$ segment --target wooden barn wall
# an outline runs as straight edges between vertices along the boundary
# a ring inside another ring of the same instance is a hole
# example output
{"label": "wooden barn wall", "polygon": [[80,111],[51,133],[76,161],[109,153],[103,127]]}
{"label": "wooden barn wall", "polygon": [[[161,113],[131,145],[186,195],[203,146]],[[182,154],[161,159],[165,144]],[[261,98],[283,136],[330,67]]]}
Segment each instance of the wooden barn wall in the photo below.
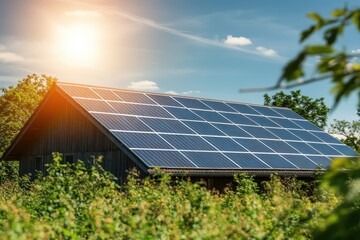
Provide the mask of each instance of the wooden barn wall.
{"label": "wooden barn wall", "polygon": [[[81,160],[90,165],[92,158],[102,155],[104,158],[102,164],[104,168],[112,173],[119,179],[120,183],[126,181],[128,169],[137,168],[136,164],[98,129],[69,103],[56,93],[49,102],[40,114],[30,130],[28,136],[23,136],[27,144],[19,144],[22,149],[17,149],[22,153],[20,159],[20,175],[31,173],[33,177],[36,172],[36,157],[43,157],[41,170],[45,169],[44,164],[52,162],[52,152],[58,152],[62,153],[64,158],[68,155],[73,156],[74,161]],[[141,176],[145,176],[145,172],[139,170]]]}

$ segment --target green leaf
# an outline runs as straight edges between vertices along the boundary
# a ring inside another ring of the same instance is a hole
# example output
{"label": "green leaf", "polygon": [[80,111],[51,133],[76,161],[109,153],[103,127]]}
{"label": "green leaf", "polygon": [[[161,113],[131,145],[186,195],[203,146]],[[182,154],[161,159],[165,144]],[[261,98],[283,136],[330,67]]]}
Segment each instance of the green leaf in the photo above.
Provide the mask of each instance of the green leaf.
{"label": "green leaf", "polygon": [[297,58],[289,62],[284,68],[282,78],[291,81],[303,76],[304,74],[302,67],[302,64],[305,59],[306,55],[306,53],[305,52],[301,52],[297,57]]}
{"label": "green leaf", "polygon": [[341,34],[343,31],[343,26],[340,25],[340,26],[333,27],[326,30],[324,34],[324,38],[326,41],[328,45],[332,45],[336,40],[339,34]]}
{"label": "green leaf", "polygon": [[345,10],[347,9],[337,9],[333,11],[332,10],[331,15],[334,17],[339,17],[345,15],[347,11]]}
{"label": "green leaf", "polygon": [[320,25],[322,25],[325,21],[318,13],[314,12],[311,12],[307,14],[308,17],[314,20]]}
{"label": "green leaf", "polygon": [[316,26],[314,25],[312,26],[306,30],[305,30],[301,33],[300,42],[302,42],[307,39],[310,35],[316,31]]}
{"label": "green leaf", "polygon": [[334,51],[332,47],[331,46],[321,45],[307,45],[305,49],[306,53],[311,55],[324,54],[328,54],[333,52]]}
{"label": "green leaf", "polygon": [[353,14],[352,20],[354,24],[360,32],[360,10],[359,10]]}

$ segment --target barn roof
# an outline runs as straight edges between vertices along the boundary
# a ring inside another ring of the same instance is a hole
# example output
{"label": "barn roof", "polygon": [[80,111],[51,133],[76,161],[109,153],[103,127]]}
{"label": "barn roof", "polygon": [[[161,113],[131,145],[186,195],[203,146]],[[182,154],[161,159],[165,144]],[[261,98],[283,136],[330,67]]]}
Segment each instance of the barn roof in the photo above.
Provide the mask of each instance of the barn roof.
{"label": "barn roof", "polygon": [[78,107],[82,109],[89,118],[103,128],[135,159],[147,167],[150,173],[155,166],[176,174],[184,172],[196,174],[217,174],[221,175],[244,171],[258,173],[286,172],[302,175],[326,168],[330,163],[332,158],[340,156],[357,156],[353,150],[289,109],[251,104],[189,97],[156,93],[152,93],[66,83],[56,83],[54,88]]}

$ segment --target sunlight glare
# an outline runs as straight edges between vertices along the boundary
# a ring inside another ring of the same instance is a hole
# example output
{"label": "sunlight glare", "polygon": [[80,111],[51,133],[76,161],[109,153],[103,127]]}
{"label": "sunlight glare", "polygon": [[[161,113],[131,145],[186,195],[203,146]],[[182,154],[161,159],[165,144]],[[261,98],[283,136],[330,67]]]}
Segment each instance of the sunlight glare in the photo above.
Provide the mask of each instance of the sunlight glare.
{"label": "sunlight glare", "polygon": [[83,66],[87,66],[92,65],[95,61],[97,57],[98,47],[98,34],[95,28],[89,25],[72,25],[74,26],[64,27],[63,26],[58,28],[58,44],[57,48],[58,52],[63,60],[67,63],[72,65]]}

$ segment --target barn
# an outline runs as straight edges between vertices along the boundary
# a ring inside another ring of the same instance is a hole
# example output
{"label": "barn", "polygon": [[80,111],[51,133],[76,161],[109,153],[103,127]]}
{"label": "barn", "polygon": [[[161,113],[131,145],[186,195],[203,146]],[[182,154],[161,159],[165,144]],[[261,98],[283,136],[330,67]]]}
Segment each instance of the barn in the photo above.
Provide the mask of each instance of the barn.
{"label": "barn", "polygon": [[29,173],[34,175],[36,171],[44,171],[44,164],[52,162],[52,152],[63,153],[64,161],[72,163],[79,159],[87,162],[92,158],[100,155],[104,156],[103,167],[115,175],[122,184],[126,179],[128,170],[134,168],[139,170],[142,177],[153,174],[157,167],[176,176],[187,176],[205,179],[210,186],[221,186],[237,173],[247,173],[262,177],[275,173],[282,175],[294,175],[302,177],[311,177],[317,171],[323,171],[331,162],[332,158],[340,156],[352,156],[357,155],[353,150],[300,116],[288,109],[251,104],[171,95],[58,82],[53,85],[49,92],[7,150],[3,156],[4,160],[16,160],[20,162],[20,176]]}

